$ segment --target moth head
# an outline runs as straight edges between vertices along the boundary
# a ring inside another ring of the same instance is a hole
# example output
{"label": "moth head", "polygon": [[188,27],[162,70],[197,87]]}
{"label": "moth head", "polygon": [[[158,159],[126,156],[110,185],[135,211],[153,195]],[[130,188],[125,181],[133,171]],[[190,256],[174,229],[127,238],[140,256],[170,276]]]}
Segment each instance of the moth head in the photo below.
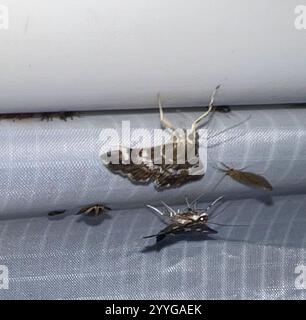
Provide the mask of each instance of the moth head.
{"label": "moth head", "polygon": [[198,221],[199,222],[207,223],[208,221],[208,215],[205,211],[203,214],[202,212],[199,216]]}

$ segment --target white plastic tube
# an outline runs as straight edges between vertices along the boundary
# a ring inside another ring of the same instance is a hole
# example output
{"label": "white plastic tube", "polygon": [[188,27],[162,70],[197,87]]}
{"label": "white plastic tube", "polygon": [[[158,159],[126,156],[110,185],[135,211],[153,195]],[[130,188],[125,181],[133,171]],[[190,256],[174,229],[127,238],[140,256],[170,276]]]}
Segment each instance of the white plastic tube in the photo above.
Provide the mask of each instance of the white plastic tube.
{"label": "white plastic tube", "polygon": [[[251,2],[242,0],[231,1],[223,0],[79,0],[0,0],[0,26],[0,112],[102,109],[156,107],[156,93],[160,91],[167,106],[187,106],[207,104],[211,92],[216,85],[223,84],[217,102],[223,104],[248,104],[302,102],[306,100],[306,40],[306,29],[298,30],[295,25],[296,19],[301,22],[299,13],[294,13],[298,2],[290,0],[260,0]],[[3,28],[5,9],[8,15],[8,27]]]}

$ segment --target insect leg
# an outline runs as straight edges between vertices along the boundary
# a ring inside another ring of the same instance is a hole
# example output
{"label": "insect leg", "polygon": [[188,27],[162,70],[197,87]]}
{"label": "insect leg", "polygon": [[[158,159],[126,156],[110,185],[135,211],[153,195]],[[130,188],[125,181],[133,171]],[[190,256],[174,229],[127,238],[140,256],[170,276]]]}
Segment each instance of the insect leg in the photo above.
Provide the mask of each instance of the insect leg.
{"label": "insect leg", "polygon": [[171,218],[172,217],[174,216],[178,213],[176,211],[164,202],[163,201],[161,202],[168,210]]}

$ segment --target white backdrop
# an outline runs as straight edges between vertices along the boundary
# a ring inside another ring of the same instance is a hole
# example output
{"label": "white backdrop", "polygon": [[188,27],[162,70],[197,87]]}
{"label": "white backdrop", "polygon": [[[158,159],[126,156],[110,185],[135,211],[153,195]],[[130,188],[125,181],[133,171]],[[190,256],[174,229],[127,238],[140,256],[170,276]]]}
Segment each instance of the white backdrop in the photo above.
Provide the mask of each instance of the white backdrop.
{"label": "white backdrop", "polygon": [[160,91],[167,106],[186,106],[206,104],[213,88],[220,82],[223,86],[217,101],[222,104],[247,104],[293,102],[304,102],[306,98],[306,30],[296,30],[294,23],[296,17],[294,10],[301,1],[287,0],[230,1],[225,0],[62,0],[0,0],[0,4],[9,8],[9,28],[0,30],[0,112],[102,109],[152,107],[156,105],[156,93]]}

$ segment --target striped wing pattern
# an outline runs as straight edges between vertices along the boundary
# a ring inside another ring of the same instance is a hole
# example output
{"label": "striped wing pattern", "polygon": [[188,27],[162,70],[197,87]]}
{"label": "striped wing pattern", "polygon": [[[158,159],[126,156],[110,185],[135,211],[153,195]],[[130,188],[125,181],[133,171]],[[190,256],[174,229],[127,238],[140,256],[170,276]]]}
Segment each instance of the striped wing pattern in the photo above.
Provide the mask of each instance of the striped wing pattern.
{"label": "striped wing pattern", "polygon": [[[202,163],[199,158],[198,143],[196,143],[192,159],[187,158],[187,146],[182,158],[182,153],[178,152],[179,147],[179,142],[175,142],[172,144],[166,144],[148,148],[139,148],[137,149],[122,147],[118,150],[102,155],[102,162],[113,172],[129,178],[133,183],[148,184],[153,182],[157,191],[165,188],[178,187],[186,183],[200,179],[204,176],[204,168]],[[118,161],[109,161],[110,154],[114,159],[118,159]],[[169,156],[168,152],[170,149],[173,153]]]}

